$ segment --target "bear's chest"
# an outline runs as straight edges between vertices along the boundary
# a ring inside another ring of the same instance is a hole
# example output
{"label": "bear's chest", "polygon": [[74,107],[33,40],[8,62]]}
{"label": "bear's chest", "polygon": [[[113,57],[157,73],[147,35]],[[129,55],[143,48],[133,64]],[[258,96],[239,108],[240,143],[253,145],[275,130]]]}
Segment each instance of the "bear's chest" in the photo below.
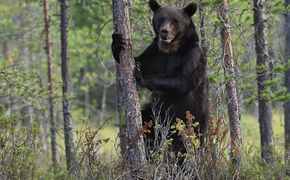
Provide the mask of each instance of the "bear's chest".
{"label": "bear's chest", "polygon": [[155,54],[149,54],[152,56],[149,58],[147,58],[148,62],[147,64],[151,64],[147,68],[153,71],[150,71],[154,74],[171,74],[180,71],[183,65],[183,60],[181,55],[177,53],[169,54],[159,52]]}
{"label": "bear's chest", "polygon": [[171,54],[173,55],[169,55],[163,59],[164,69],[164,70],[166,74],[170,73],[174,73],[174,71],[178,71],[178,70],[182,65],[182,61],[181,57],[175,54]]}

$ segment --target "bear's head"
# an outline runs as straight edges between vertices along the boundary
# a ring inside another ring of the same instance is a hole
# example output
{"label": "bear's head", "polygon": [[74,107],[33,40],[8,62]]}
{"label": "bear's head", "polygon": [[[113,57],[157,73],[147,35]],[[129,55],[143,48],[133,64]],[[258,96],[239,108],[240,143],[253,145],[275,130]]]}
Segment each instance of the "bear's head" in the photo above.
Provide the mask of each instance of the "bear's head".
{"label": "bear's head", "polygon": [[152,11],[154,12],[154,16],[152,21],[154,30],[157,38],[158,38],[158,46],[160,50],[166,53],[170,53],[177,52],[180,47],[192,36],[197,37],[196,30],[195,32],[195,27],[190,17],[193,16],[197,9],[197,5],[194,3],[190,3],[187,7],[183,8],[184,9],[172,6],[162,6],[155,0],[149,0],[149,5]]}

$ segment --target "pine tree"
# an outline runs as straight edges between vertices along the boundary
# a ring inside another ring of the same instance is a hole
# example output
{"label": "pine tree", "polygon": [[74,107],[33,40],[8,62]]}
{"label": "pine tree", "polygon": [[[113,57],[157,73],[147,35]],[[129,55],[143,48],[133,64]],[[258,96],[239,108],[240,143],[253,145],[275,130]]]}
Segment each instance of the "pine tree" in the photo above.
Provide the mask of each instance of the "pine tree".
{"label": "pine tree", "polygon": [[255,47],[257,59],[256,65],[259,67],[264,66],[263,70],[257,70],[257,83],[258,87],[259,109],[259,118],[258,118],[260,126],[261,150],[261,156],[267,161],[265,162],[271,163],[271,158],[273,154],[274,142],[273,128],[272,115],[271,103],[267,103],[267,102],[262,96],[262,91],[266,89],[266,86],[264,85],[265,81],[270,80],[269,73],[270,72],[269,67],[268,53],[267,38],[267,22],[265,14],[265,0],[254,0],[254,15],[255,37]]}
{"label": "pine tree", "polygon": [[[126,40],[126,46],[120,53],[120,63],[117,67],[117,75],[119,75],[116,80],[120,81],[121,88],[118,88],[120,95],[124,97],[118,99],[120,100],[118,103],[124,104],[125,108],[126,116],[126,134],[128,138],[127,141],[120,141],[123,142],[127,142],[128,149],[122,151],[128,153],[129,164],[132,169],[131,177],[136,179],[145,160],[144,153],[144,147],[143,138],[139,131],[142,125],[140,109],[138,93],[136,86],[136,82],[133,76],[133,67],[135,66],[135,62],[133,57],[131,36],[130,27],[129,6],[129,2],[124,0],[113,0],[113,5],[114,27],[115,33],[123,35]],[[121,147],[125,147],[122,144]]]}
{"label": "pine tree", "polygon": [[[228,14],[227,15],[228,4],[227,0],[224,0],[223,4],[219,6],[219,17],[222,25],[221,32],[221,38],[223,49],[222,53],[223,61],[224,71],[226,82],[226,95],[228,111],[230,128],[231,144],[231,149],[232,155],[236,154],[241,148],[242,143],[241,130],[239,115],[238,101],[237,94],[235,78],[235,69],[233,57],[231,34],[229,21],[227,20]],[[234,157],[235,164],[239,161],[238,157]]]}
{"label": "pine tree", "polygon": [[[285,128],[285,143],[286,157],[289,157],[290,155],[290,101],[289,101],[284,104],[284,110]],[[285,46],[284,59],[285,63],[289,62],[290,58],[290,16],[289,12],[285,14],[285,29],[284,27],[285,35]],[[286,88],[287,86],[287,93],[290,93],[290,71],[289,69],[285,71],[284,78],[284,84]],[[290,0],[285,0],[285,8],[290,5]]]}
{"label": "pine tree", "polygon": [[69,96],[69,85],[70,87],[69,78],[69,68],[68,64],[69,62],[68,29],[68,19],[69,21],[68,14],[68,1],[66,0],[61,0],[60,2],[61,16],[61,25],[60,23],[61,31],[61,71],[63,83],[63,88],[62,86],[63,94],[63,109],[64,127],[65,147],[66,155],[67,169],[72,173],[74,173],[75,164],[74,161],[74,153],[73,132],[72,120],[71,111],[71,106]]}
{"label": "pine tree", "polygon": [[54,90],[54,85],[52,67],[52,52],[50,36],[50,29],[49,22],[50,20],[48,12],[49,11],[49,7],[48,0],[44,0],[43,4],[44,6],[44,16],[45,28],[46,50],[47,56],[48,76],[48,81],[50,84],[49,89],[50,93],[49,97],[50,111],[49,109],[50,115],[50,129],[51,135],[50,133],[51,140],[52,160],[54,167],[57,163],[58,159],[57,145],[56,136],[56,124],[54,108],[53,98],[52,94]]}

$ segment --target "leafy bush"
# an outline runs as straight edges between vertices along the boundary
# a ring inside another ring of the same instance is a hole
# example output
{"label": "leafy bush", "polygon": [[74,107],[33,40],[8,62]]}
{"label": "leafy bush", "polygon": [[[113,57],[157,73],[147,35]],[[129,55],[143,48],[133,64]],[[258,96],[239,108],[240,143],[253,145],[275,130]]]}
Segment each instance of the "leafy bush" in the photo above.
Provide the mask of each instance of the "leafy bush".
{"label": "leafy bush", "polygon": [[35,178],[37,175],[38,165],[35,163],[41,150],[40,131],[39,126],[36,122],[32,122],[30,127],[21,127],[19,130],[17,127],[22,117],[18,114],[10,116],[5,115],[6,111],[3,105],[0,105],[0,142],[1,146],[0,148],[1,152],[0,161],[0,179],[28,179]]}

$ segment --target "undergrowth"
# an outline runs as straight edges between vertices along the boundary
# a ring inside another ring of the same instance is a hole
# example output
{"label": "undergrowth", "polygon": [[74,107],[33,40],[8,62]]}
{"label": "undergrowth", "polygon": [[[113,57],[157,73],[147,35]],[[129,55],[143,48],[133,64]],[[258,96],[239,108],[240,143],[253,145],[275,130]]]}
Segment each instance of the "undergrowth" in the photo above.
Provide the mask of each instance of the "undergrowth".
{"label": "undergrowth", "polygon": [[[150,157],[140,171],[142,174],[138,179],[241,179],[290,179],[286,174],[289,169],[288,163],[285,163],[285,159],[283,155],[275,153],[272,164],[267,164],[260,156],[260,150],[251,148],[238,150],[237,154],[241,157],[239,163],[233,163],[229,151],[228,128],[222,118],[216,120],[212,118],[210,122],[210,127],[206,139],[206,143],[200,147],[199,138],[201,135],[196,133],[194,129],[197,124],[194,123],[194,116],[187,112],[186,123],[178,118],[175,125],[165,124],[160,125],[157,114],[155,130],[162,135],[155,144],[154,152],[151,152]],[[76,132],[77,136],[76,153],[77,151],[77,170],[75,174],[69,174],[65,167],[60,164],[55,167],[51,166],[48,170],[44,172],[40,170],[36,162],[42,151],[38,123],[31,122],[31,128],[17,128],[20,116],[16,115],[9,117],[5,116],[5,108],[1,106],[0,126],[1,130],[0,137],[1,148],[0,167],[0,179],[130,179],[130,169],[128,160],[122,158],[119,145],[117,140],[103,139],[99,139],[99,133],[102,127],[94,129],[88,126],[90,119],[84,120],[82,128]],[[177,153],[179,154],[172,153],[171,146],[172,140],[167,138],[168,132],[174,128],[184,142],[187,150],[186,154]],[[117,158],[106,159],[102,158],[101,148],[110,141],[115,141],[115,145],[112,152],[117,152]],[[181,158],[185,159],[182,165],[177,164]],[[111,118],[104,122],[106,123],[110,122]]]}

